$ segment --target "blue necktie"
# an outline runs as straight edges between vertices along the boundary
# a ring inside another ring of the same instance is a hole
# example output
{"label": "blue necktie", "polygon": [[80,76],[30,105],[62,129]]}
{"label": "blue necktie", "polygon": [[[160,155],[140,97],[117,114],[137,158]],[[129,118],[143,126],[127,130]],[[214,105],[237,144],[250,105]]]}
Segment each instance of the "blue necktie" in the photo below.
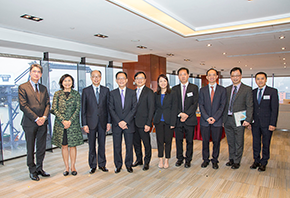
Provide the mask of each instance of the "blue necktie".
{"label": "blue necktie", "polygon": [[98,86],[96,89],[96,94],[97,104],[99,104],[99,95]]}
{"label": "blue necktie", "polygon": [[260,104],[262,96],[262,89],[259,89],[258,100],[258,104]]}

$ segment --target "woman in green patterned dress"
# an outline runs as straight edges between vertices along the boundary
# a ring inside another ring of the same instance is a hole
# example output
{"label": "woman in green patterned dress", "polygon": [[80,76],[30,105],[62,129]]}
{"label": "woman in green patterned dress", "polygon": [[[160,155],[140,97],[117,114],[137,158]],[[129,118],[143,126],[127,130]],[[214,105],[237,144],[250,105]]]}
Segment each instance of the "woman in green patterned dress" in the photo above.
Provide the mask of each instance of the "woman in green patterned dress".
{"label": "woman in green patterned dress", "polygon": [[51,113],[55,115],[55,119],[54,123],[53,132],[52,143],[62,149],[62,155],[65,166],[65,170],[62,175],[67,176],[69,173],[69,156],[71,161],[71,174],[75,176],[78,174],[75,167],[77,151],[76,146],[83,144],[83,138],[80,125],[80,120],[79,116],[80,110],[80,94],[74,89],[74,80],[72,76],[67,73],[60,78],[59,83],[61,90],[55,92],[51,109]]}

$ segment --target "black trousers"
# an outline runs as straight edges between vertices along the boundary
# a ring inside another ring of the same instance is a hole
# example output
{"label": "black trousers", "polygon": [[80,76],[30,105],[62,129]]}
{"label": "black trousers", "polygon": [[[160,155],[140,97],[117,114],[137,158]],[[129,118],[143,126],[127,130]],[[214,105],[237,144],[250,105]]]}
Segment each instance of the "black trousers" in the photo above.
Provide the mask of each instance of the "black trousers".
{"label": "black trousers", "polygon": [[142,162],[142,148],[141,139],[145,148],[145,153],[144,162],[145,164],[149,164],[150,162],[152,153],[151,148],[150,135],[150,131],[145,133],[144,128],[139,128],[136,126],[135,125],[134,142],[133,142],[135,153],[136,153],[136,157],[138,162]]}
{"label": "black trousers", "polygon": [[213,148],[212,156],[212,160],[210,160],[214,163],[218,163],[218,159],[220,150],[220,142],[222,134],[222,127],[215,127],[212,125],[208,125],[210,126],[200,126],[202,138],[203,139],[202,146],[202,153],[203,159],[205,162],[209,162],[209,148],[210,136],[212,136]]}
{"label": "black trousers", "polygon": [[[176,141],[176,145],[177,151],[176,156],[178,160],[179,161],[183,161],[185,158],[186,162],[191,162],[193,154],[193,146],[194,130],[195,126],[187,126],[183,123],[182,122],[181,127],[177,127],[175,130]],[[185,133],[186,141],[186,151],[185,155],[186,157],[183,156],[183,145],[184,135]]]}
{"label": "black trousers", "polygon": [[[38,126],[36,125],[34,126],[22,126],[25,133],[26,144],[27,150],[27,165],[29,169],[29,172],[33,174],[34,173],[43,169],[43,162],[45,155],[46,145],[47,129],[47,125]],[[35,165],[34,159],[34,155],[35,143],[36,141],[36,163]]]}
{"label": "black trousers", "polygon": [[[272,134],[273,132],[268,130],[268,127],[260,127],[259,125],[257,126],[252,127],[253,145],[253,155],[255,162],[260,163],[262,164],[260,165],[267,165],[268,161],[270,157],[270,145]],[[263,145],[262,148],[262,159],[260,155],[261,151],[261,141]]]}
{"label": "black trousers", "polygon": [[158,150],[158,157],[161,158],[164,156],[164,146],[165,148],[165,158],[170,158],[171,156],[172,139],[173,135],[173,129],[170,129],[170,125],[169,125],[164,122],[159,122],[159,123],[155,125],[156,130],[156,134]]}
{"label": "black trousers", "polygon": [[[89,148],[89,155],[88,159],[90,168],[96,168],[98,163],[99,168],[100,167],[105,167],[106,165],[105,147],[106,135],[106,131],[100,126],[100,122],[95,129],[90,129],[88,135],[87,133],[88,138]],[[97,137],[98,145],[98,153],[96,153],[96,136],[98,133],[98,139]]]}

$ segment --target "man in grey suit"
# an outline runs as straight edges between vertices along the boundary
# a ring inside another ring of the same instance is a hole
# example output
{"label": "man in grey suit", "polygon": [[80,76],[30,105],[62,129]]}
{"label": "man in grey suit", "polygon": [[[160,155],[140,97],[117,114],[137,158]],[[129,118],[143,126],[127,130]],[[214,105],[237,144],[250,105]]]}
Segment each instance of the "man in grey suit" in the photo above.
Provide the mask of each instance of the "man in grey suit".
{"label": "man in grey suit", "polygon": [[[43,68],[38,64],[34,64],[30,66],[30,80],[27,82],[20,85],[18,89],[19,104],[20,108],[23,113],[23,117],[21,122],[25,135],[27,150],[27,166],[29,167],[30,177],[32,180],[39,181],[38,175],[45,177],[51,176],[43,170],[43,161],[44,159],[46,146],[47,128],[48,121],[47,120],[50,108],[50,101],[48,93],[46,87],[38,82],[42,76]],[[36,143],[36,165],[34,159],[34,155],[35,141]]]}
{"label": "man in grey suit", "polygon": [[[223,118],[225,131],[227,138],[229,150],[229,160],[226,164],[226,166],[231,166],[232,169],[239,169],[241,160],[243,154],[244,142],[244,131],[247,126],[252,122],[253,112],[252,88],[246,85],[241,82],[242,76],[242,71],[240,67],[235,67],[230,70],[231,79],[233,84],[226,88],[227,92],[227,101],[225,109]],[[246,116],[245,120],[240,123],[236,123],[234,117],[235,113],[241,112],[246,110]]]}
{"label": "man in grey suit", "polygon": [[131,173],[133,172],[132,166],[133,160],[133,135],[135,131],[134,121],[134,117],[136,112],[137,101],[136,96],[136,92],[133,90],[126,87],[128,80],[126,72],[118,72],[116,75],[116,81],[119,86],[119,88],[112,90],[110,94],[109,105],[109,110],[111,115],[112,125],[114,152],[115,173],[120,173],[123,164],[122,155],[122,134],[124,134],[126,149],[125,165],[128,172]]}
{"label": "man in grey suit", "polygon": [[201,114],[200,125],[201,133],[203,141],[202,151],[203,161],[201,165],[202,169],[203,168],[207,167],[210,161],[209,158],[209,146],[210,136],[212,136],[213,146],[212,158],[211,160],[213,169],[217,169],[219,168],[218,164],[218,160],[220,148],[220,142],[222,134],[222,122],[226,101],[226,89],[215,82],[218,78],[218,71],[212,68],[206,72],[206,79],[208,80],[209,84],[205,86],[200,89],[199,100],[199,105]]}
{"label": "man in grey suit", "polygon": [[[83,89],[82,96],[82,108],[81,115],[83,130],[87,133],[89,146],[89,158],[90,174],[94,174],[98,163],[98,168],[104,172],[108,172],[108,169],[106,167],[105,144],[106,136],[106,131],[109,131],[111,127],[110,121],[109,108],[108,109],[109,94],[110,92],[108,88],[101,85],[100,84],[102,76],[100,71],[96,70],[91,72],[91,77],[92,85],[89,86]],[[98,138],[98,158],[96,151],[96,133]]]}

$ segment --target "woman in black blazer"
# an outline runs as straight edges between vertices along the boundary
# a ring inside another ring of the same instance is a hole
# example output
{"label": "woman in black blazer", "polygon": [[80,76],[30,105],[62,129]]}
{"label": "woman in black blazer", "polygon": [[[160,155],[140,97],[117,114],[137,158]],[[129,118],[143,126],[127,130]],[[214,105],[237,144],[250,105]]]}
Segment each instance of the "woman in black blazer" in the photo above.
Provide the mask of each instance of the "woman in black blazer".
{"label": "woman in black blazer", "polygon": [[[177,97],[175,92],[170,89],[167,76],[161,73],[157,80],[158,85],[157,92],[155,92],[155,112],[153,122],[154,126],[155,124],[158,149],[159,164],[158,167],[161,168],[169,168],[169,160],[171,152],[172,139],[173,135],[173,130],[176,124],[177,108]],[[165,160],[163,165],[164,146],[165,148]]]}

